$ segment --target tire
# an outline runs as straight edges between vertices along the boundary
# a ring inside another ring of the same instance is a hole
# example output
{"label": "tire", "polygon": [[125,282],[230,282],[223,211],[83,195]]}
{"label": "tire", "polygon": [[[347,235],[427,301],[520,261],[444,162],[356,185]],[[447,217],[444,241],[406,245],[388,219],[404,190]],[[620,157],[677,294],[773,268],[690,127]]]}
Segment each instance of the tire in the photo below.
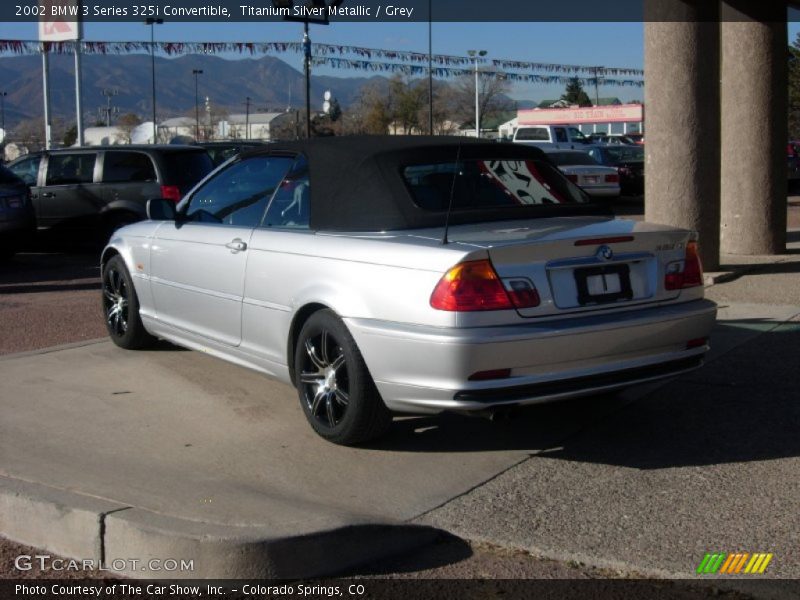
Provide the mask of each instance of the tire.
{"label": "tire", "polygon": [[103,313],[108,333],[114,343],[121,348],[132,350],[144,348],[157,340],[144,329],[139,313],[139,303],[131,277],[123,259],[118,255],[113,257],[104,265],[102,276],[102,299]]}
{"label": "tire", "polygon": [[331,310],[322,310],[313,314],[302,327],[295,350],[295,383],[303,411],[312,428],[324,439],[340,445],[353,445],[378,438],[387,432],[392,422],[391,414],[381,399],[360,352],[343,322]]}

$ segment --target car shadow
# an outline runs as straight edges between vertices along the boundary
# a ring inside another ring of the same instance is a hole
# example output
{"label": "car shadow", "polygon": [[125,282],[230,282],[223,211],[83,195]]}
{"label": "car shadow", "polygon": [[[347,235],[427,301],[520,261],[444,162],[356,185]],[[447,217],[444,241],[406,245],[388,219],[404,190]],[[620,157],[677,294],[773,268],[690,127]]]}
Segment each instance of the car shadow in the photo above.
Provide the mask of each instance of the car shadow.
{"label": "car shadow", "polygon": [[[1,293],[22,293],[42,291],[55,291],[77,289],[99,289],[100,283],[99,254],[93,253],[36,252],[19,254],[0,264],[0,286],[9,286],[0,288]],[[51,284],[55,287],[49,289],[39,289],[44,284]],[[30,287],[10,292],[9,287]],[[32,284],[23,286],[17,284]],[[74,288],[69,286],[79,286]]]}
{"label": "car shadow", "polygon": [[729,340],[754,329],[773,329],[749,339],[695,371],[658,386],[637,399],[625,401],[625,394],[581,399],[531,407],[513,414],[511,419],[493,423],[450,415],[397,420],[390,436],[369,446],[375,450],[402,452],[475,452],[518,450],[553,459],[614,465],[640,469],[654,469],[761,461],[800,456],[800,404],[797,400],[796,357],[800,355],[800,323],[771,324],[755,320],[718,325],[718,335]]}

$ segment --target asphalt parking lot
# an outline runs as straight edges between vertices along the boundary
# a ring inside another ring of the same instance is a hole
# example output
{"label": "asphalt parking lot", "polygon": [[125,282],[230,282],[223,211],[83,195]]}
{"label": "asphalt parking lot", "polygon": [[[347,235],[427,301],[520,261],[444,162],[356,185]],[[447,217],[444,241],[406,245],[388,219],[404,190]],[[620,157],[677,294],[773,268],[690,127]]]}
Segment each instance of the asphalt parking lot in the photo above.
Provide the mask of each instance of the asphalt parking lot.
{"label": "asphalt parking lot", "polygon": [[[419,536],[408,548],[430,536],[449,540],[430,571],[430,550],[387,561],[369,571],[471,575],[464,565],[481,565],[472,573],[575,576],[601,573],[688,577],[707,551],[773,552],[769,577],[796,578],[800,568],[800,407],[795,381],[800,337],[800,231],[791,230],[789,253],[780,257],[724,260],[739,275],[706,291],[722,307],[709,363],[701,370],[668,383],[608,397],[581,400],[524,410],[506,421],[492,423],[458,417],[401,419],[387,441],[352,450],[328,445],[309,432],[292,390],[235,366],[167,345],[143,353],[126,353],[103,341],[95,254],[24,254],[0,269],[0,338],[3,420],[0,430],[0,476],[23,486],[42,485],[61,494],[85,496],[101,503],[109,540],[136,540],[132,547],[105,546],[109,556],[135,548],[142,553],[154,527],[163,538],[180,525],[178,533],[191,539],[203,526],[246,552],[252,539],[356,527],[378,548],[393,534]],[[789,207],[790,227],[800,227],[800,206]],[[635,217],[636,204],[628,201],[618,209]],[[62,344],[71,346],[54,351],[36,352]],[[548,558],[531,566],[530,557]],[[68,553],[72,546],[48,548]]]}

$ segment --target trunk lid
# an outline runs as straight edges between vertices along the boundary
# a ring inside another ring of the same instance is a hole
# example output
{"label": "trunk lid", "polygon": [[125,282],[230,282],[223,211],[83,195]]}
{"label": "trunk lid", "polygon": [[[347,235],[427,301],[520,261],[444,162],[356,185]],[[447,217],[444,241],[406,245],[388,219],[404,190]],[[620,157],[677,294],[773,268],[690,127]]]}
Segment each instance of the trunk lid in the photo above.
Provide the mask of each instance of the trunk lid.
{"label": "trunk lid", "polygon": [[487,251],[495,270],[508,289],[526,281],[536,287],[541,300],[540,306],[517,311],[521,316],[532,318],[568,313],[578,313],[674,300],[680,295],[680,290],[666,290],[664,284],[666,267],[670,262],[684,260],[686,244],[691,238],[691,231],[629,220],[598,217],[566,217],[523,222],[504,222],[488,227],[484,224],[482,230],[467,226],[451,228],[449,240],[483,248]]}

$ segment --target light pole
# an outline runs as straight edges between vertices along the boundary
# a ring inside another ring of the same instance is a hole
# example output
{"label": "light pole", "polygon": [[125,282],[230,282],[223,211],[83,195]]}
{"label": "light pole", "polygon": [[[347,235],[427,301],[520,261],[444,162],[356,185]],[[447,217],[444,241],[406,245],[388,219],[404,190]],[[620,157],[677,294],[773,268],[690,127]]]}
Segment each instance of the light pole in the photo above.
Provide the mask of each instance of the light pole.
{"label": "light pole", "polygon": [[468,50],[469,56],[474,59],[475,67],[475,126],[476,130],[475,137],[480,139],[480,118],[479,95],[479,61],[489,53],[485,50]]}
{"label": "light pole", "polygon": [[199,107],[198,84],[198,75],[203,74],[203,70],[199,69],[193,69],[192,73],[194,77],[195,81],[195,102],[196,124],[196,141],[200,141]]}
{"label": "light pole", "polygon": [[434,135],[434,124],[433,111],[434,107],[433,88],[432,59],[432,0],[428,0],[428,40],[429,44],[428,53],[428,78],[429,112],[429,135]]}
{"label": "light pole", "polygon": [[206,138],[207,142],[213,139],[212,118],[212,111],[211,107],[210,98],[207,96],[205,99],[205,109],[207,113],[208,121],[208,132]]}
{"label": "light pole", "polygon": [[594,76],[595,98],[595,106],[599,106],[599,74],[604,71],[605,68],[601,66],[597,67],[593,67]]}
{"label": "light pole", "polygon": [[156,109],[156,88],[155,65],[155,54],[154,31],[154,26],[157,24],[163,24],[164,20],[160,18],[147,18],[145,24],[150,26],[151,32],[151,44],[150,42],[151,60],[152,88],[152,107],[153,129],[153,144],[157,144],[157,132]]}
{"label": "light pole", "polygon": [[248,140],[250,139],[250,113],[251,99],[248,95],[246,98],[246,126],[245,139]]}
{"label": "light pole", "polygon": [[102,90],[102,95],[107,98],[106,108],[101,110],[105,117],[106,127],[110,127],[111,117],[112,114],[117,114],[119,110],[115,107],[112,107],[111,102],[113,97],[118,96],[118,90],[114,88],[109,89],[107,88]]}
{"label": "light pole", "polygon": [[345,0],[304,0],[304,9],[301,16],[293,16],[299,6],[295,6],[296,1],[299,5],[303,0],[272,0],[273,7],[285,11],[284,21],[304,22],[303,50],[304,58],[306,108],[306,137],[310,139],[312,130],[311,123],[311,105],[310,100],[312,56],[312,47],[309,32],[309,23],[315,23],[321,25],[329,25],[328,17],[329,11],[339,6]]}
{"label": "light pole", "polygon": [[4,106],[5,102],[5,99],[8,94],[5,90],[0,93],[0,114],[1,116],[0,131],[2,131],[2,139],[0,139],[0,144],[4,144],[6,136],[5,127],[5,110]]}

